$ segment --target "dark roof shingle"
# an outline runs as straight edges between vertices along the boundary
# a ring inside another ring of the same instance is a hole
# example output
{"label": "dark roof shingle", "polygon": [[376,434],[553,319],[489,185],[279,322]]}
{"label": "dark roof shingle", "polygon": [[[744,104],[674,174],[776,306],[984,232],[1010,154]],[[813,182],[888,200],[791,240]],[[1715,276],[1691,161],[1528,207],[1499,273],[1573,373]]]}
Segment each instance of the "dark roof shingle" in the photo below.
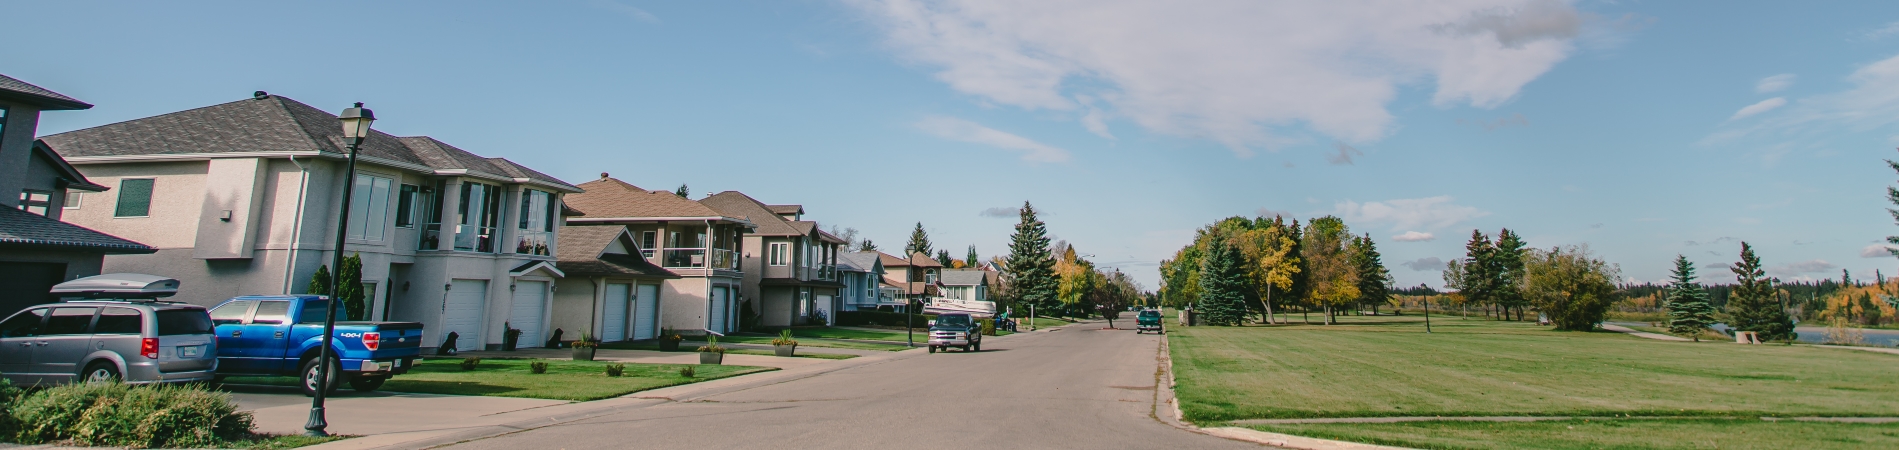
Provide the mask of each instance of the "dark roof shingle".
{"label": "dark roof shingle", "polygon": [[754,223],[758,228],[749,234],[767,236],[799,236],[809,234],[808,230],[802,231],[770,210],[768,206],[742,193],[735,191],[726,191],[707,197],[699,202],[724,213],[725,215],[744,218]]}
{"label": "dark roof shingle", "polygon": [[65,95],[1,74],[0,75],[0,99],[4,99],[37,105],[43,110],[77,110],[90,109],[92,105]]}
{"label": "dark roof shingle", "polygon": [[670,191],[648,191],[613,178],[603,178],[578,185],[586,192],[565,196],[565,202],[586,213],[589,219],[656,217],[732,217],[700,203],[681,197]]}
{"label": "dark roof shingle", "polygon": [[14,208],[0,207],[0,246],[20,246],[66,250],[94,251],[112,254],[141,254],[154,253],[156,249],[146,245]]}

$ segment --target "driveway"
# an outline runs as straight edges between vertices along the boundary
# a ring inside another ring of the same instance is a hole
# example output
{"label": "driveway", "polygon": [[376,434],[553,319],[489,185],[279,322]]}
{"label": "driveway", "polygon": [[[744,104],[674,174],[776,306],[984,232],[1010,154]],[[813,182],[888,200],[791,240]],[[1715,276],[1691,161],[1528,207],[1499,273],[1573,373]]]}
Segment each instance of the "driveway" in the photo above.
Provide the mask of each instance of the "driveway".
{"label": "driveway", "polygon": [[991,338],[980,353],[907,351],[849,367],[767,383],[675,388],[653,392],[654,399],[604,414],[456,444],[455,449],[588,448],[856,448],[941,447],[1008,448],[1219,448],[1256,446],[1180,430],[1153,419],[1159,335],[1136,335],[1132,329],[1099,330],[1101,323],[1085,323],[1049,331]]}

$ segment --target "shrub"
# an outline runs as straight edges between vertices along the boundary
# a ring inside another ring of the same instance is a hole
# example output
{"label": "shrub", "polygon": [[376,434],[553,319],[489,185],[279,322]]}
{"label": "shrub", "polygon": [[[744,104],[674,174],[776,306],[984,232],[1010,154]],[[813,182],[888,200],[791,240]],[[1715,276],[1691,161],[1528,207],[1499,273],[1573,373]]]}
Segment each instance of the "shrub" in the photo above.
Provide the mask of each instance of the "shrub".
{"label": "shrub", "polygon": [[610,377],[620,377],[624,374],[625,364],[621,363],[614,363],[605,365],[606,375]]}
{"label": "shrub", "polygon": [[465,357],[460,363],[461,370],[470,371],[474,370],[477,368],[481,361],[479,357]]}
{"label": "shrub", "polygon": [[239,411],[227,394],[205,390],[202,386],[130,386],[118,383],[64,385],[40,391],[20,400],[12,409],[21,425],[17,437],[19,442],[33,444],[69,439],[77,445],[149,448],[166,447],[218,447],[225,443],[248,436],[253,425],[250,413]]}
{"label": "shrub", "polygon": [[695,370],[694,366],[687,365],[681,368],[679,372],[680,376],[687,378],[695,378]]}
{"label": "shrub", "polygon": [[549,365],[542,361],[536,361],[529,364],[530,372],[534,374],[545,374]]}
{"label": "shrub", "polygon": [[987,336],[997,336],[995,319],[980,319],[979,322],[981,326],[981,334]]}
{"label": "shrub", "polygon": [[[843,326],[882,325],[901,326],[910,315],[902,313],[879,311],[841,311],[836,313],[836,325]],[[937,319],[935,314],[916,314],[912,323],[912,327],[926,327],[929,320]]]}
{"label": "shrub", "polygon": [[597,339],[587,330],[583,329],[580,334],[580,338],[569,345],[572,347],[577,348],[598,347],[599,343]]}

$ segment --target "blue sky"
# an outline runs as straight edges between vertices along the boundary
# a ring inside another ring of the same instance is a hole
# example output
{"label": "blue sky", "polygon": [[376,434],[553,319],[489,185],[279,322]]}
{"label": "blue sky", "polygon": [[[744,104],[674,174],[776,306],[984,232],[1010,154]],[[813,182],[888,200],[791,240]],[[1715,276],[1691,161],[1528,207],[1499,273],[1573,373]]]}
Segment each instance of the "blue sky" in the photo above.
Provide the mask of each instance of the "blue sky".
{"label": "blue sky", "polygon": [[[597,0],[545,2],[360,2],[288,3],[11,2],[13,45],[0,46],[0,72],[97,104],[94,110],[46,114],[40,132],[48,134],[236,100],[260,89],[335,111],[361,100],[378,112],[377,128],[397,135],[429,135],[484,155],[506,157],[576,183],[607,173],[649,189],[740,190],[769,203],[803,203],[811,219],[858,229],[887,249],[899,247],[917,221],[959,258],[972,243],[984,257],[1002,253],[1015,218],[983,214],[1033,201],[1056,236],[1155,287],[1155,265],[1187,241],[1196,227],[1227,216],[1280,212],[1303,218],[1332,213],[1376,239],[1399,284],[1441,284],[1433,262],[1458,257],[1472,229],[1514,228],[1535,247],[1587,244],[1634,280],[1659,281],[1676,253],[1705,265],[1733,262],[1741,240],[1753,243],[1773,274],[1785,279],[1838,277],[1840,270],[1899,272],[1874,244],[1895,233],[1882,190],[1899,178],[1881,162],[1899,152],[1899,2],[1632,2],[1481,0],[1430,3],[1342,2],[907,1],[651,2]],[[1732,280],[1724,271],[1704,270],[1704,281]]]}

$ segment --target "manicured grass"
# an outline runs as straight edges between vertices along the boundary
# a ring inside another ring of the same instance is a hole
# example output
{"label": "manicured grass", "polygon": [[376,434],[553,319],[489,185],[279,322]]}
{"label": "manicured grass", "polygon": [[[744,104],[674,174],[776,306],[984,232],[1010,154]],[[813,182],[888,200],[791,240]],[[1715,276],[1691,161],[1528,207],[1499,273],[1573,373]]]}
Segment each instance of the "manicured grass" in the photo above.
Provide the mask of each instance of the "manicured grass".
{"label": "manicured grass", "polygon": [[[899,351],[908,349],[903,343],[900,332],[898,341],[890,343],[867,342],[809,338],[798,339],[800,346],[840,348],[888,351]],[[745,343],[769,345],[774,338],[762,336],[728,336],[719,338],[720,343]],[[681,349],[694,349],[703,344],[704,338],[697,336],[688,336],[681,345]],[[919,329],[916,335],[919,342],[927,340],[927,332]]]}
{"label": "manicured grass", "polygon": [[799,328],[791,330],[794,336],[800,338],[848,339],[857,340],[889,341],[900,342],[905,341],[905,333],[901,331],[895,331],[856,329],[824,328]]}
{"label": "manicured grass", "polygon": [[[660,351],[657,343],[649,341],[641,342],[623,342],[602,343],[600,349],[639,350]],[[854,358],[858,355],[825,353],[797,352],[794,357],[838,360]],[[774,356],[774,352],[770,350],[728,348],[726,353],[731,354]],[[704,343],[696,342],[688,343],[682,342],[679,352],[696,352],[696,348]],[[732,342],[727,339],[721,338],[721,342]]]}
{"label": "manicured grass", "polygon": [[[473,395],[581,401],[604,399],[640,391],[772,370],[775,368],[725,365],[695,365],[695,378],[680,377],[679,369],[688,365],[627,363],[622,377],[609,377],[604,373],[608,362],[534,359],[482,359],[476,370],[466,371],[460,368],[461,359],[423,359],[409,373],[391,378],[381,389],[385,391],[461,395]],[[233,377],[227,383],[295,386],[298,379],[286,377],[253,378]],[[544,362],[549,365],[545,374],[532,374],[529,368],[530,362]]]}
{"label": "manicured grass", "polygon": [[[1075,322],[1058,319],[1043,317],[1035,317],[1031,319],[1034,327],[1038,329],[1062,326],[1071,324]],[[1019,329],[1025,329],[1031,325],[1027,319],[1019,325]]]}
{"label": "manicured grass", "polygon": [[1766,422],[1756,419],[1628,420],[1574,420],[1535,422],[1416,422],[1381,424],[1300,424],[1251,426],[1264,431],[1330,439],[1427,449],[1602,449],[1606,448],[1675,449],[1838,449],[1899,448],[1899,424],[1869,424],[1778,421]]}
{"label": "manicured grass", "polygon": [[1182,410],[1189,420],[1206,423],[1252,418],[1396,416],[1472,416],[1513,415],[1612,416],[1620,414],[1647,416],[1899,416],[1899,356],[1868,352],[1844,352],[1810,347],[1657,341],[1609,332],[1560,332],[1525,323],[1448,319],[1433,320],[1435,334],[1426,334],[1416,317],[1342,317],[1343,325],[1295,325],[1264,327],[1172,327],[1169,336]]}
{"label": "manicured grass", "polygon": [[231,443],[246,449],[257,450],[274,450],[295,448],[325,443],[349,438],[349,436],[312,437],[304,435],[259,435],[251,440]]}

